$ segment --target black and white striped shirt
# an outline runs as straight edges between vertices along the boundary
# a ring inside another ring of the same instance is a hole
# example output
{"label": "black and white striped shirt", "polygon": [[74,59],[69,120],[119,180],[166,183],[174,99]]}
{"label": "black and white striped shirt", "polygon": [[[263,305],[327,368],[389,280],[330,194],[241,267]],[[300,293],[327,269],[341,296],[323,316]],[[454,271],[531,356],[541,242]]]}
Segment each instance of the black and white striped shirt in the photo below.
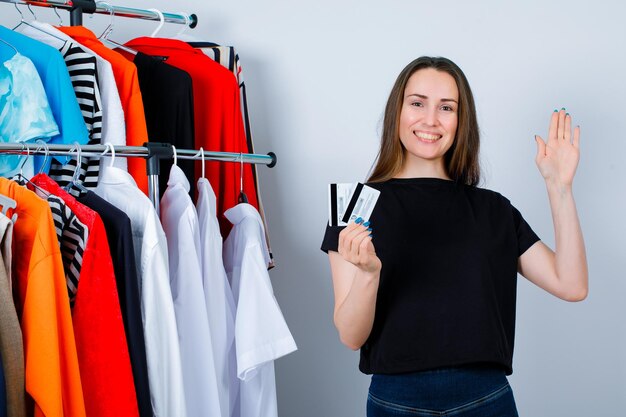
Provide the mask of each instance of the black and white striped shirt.
{"label": "black and white striped shirt", "polygon": [[87,243],[89,230],[65,204],[64,200],[59,197],[50,194],[46,199],[51,209],[54,223],[61,252],[69,298],[71,308],[74,305],[84,253]]}
{"label": "black and white striped shirt", "polygon": [[[86,52],[80,45],[67,41],[60,50],[64,58],[77,99],[86,125],[89,133],[89,144],[101,144],[102,136],[102,108],[96,63],[96,59],[93,55]],[[96,157],[89,159],[83,156],[78,178],[86,188],[96,188],[99,174],[99,161]],[[72,180],[77,164],[76,159],[72,159],[68,164],[62,165],[54,160],[51,165],[50,176],[63,187]]]}

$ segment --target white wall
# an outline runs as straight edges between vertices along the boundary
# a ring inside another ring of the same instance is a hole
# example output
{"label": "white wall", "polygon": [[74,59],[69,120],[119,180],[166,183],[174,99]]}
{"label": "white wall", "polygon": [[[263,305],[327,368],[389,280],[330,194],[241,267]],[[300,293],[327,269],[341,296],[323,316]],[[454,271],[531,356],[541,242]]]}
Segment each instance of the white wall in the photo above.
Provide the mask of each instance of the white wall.
{"label": "white wall", "polygon": [[[236,46],[243,62],[257,152],[274,151],[279,157],[276,169],[259,168],[273,248],[279,266],[271,272],[276,295],[300,349],[277,363],[279,410],[282,417],[363,416],[369,379],[357,371],[358,355],[341,346],[332,323],[333,296],[327,258],[319,249],[327,217],[326,185],[330,182],[363,180],[376,153],[383,106],[394,79],[407,62],[421,55],[441,55],[453,59],[465,71],[475,95],[482,134],[482,157],[486,186],[508,196],[546,243],[553,247],[554,237],[545,188],[534,163],[536,133],[546,135],[551,110],[565,106],[582,128],[582,154],[574,189],[587,246],[590,275],[590,295],[584,303],[568,304],[519,279],[517,334],[512,382],[521,416],[623,416],[626,405],[625,235],[626,121],[624,114],[626,63],[626,6],[620,1],[452,1],[442,2],[394,1],[249,1],[230,2],[111,0],[118,5],[192,11],[199,15],[199,27],[188,32],[202,39]],[[149,33],[156,23],[118,18],[112,38],[121,41]],[[18,15],[11,5],[1,5],[0,24],[15,26]],[[84,23],[99,32],[106,26],[107,17],[98,15]],[[35,9],[42,20],[57,22],[51,13]],[[180,27],[167,24],[163,34],[174,34]]]}

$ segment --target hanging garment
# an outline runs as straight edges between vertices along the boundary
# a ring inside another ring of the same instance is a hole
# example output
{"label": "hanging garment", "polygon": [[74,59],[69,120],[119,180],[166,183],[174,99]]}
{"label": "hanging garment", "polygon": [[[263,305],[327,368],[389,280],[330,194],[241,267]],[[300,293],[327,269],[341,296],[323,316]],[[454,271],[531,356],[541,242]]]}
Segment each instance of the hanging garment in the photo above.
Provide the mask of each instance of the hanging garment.
{"label": "hanging garment", "polygon": [[89,231],[88,227],[79,219],[65,203],[63,199],[54,195],[44,195],[41,191],[34,189],[35,193],[48,202],[51,210],[57,236],[61,252],[68,291],[68,296],[70,300],[70,307],[74,306],[77,291],[83,262],[84,251],[86,250]]}
{"label": "hanging garment", "polygon": [[211,342],[211,336],[205,301],[203,295],[202,270],[199,254],[200,240],[197,215],[189,194],[189,184],[183,171],[177,166],[172,165],[167,188],[161,200],[161,220],[167,239],[169,259],[170,282],[176,317],[180,347],[187,411],[190,416],[220,417],[221,415],[215,367]]}
{"label": "hanging garment", "polygon": [[[39,138],[45,138],[49,139],[59,134],[59,130],[51,111],[42,82],[32,61],[19,53],[15,54],[0,66],[0,138],[1,142],[22,143]],[[0,155],[0,175],[9,177],[17,174],[20,164],[25,156],[18,156]]]}
{"label": "hanging garment", "polygon": [[[194,117],[192,80],[188,73],[170,65],[161,59],[149,56],[140,52],[135,55],[130,54],[120,49],[119,52],[136,65],[144,106],[149,137],[159,142],[171,144],[180,149],[194,149]],[[179,166],[185,173],[189,182],[194,184],[194,160],[178,160]],[[167,187],[168,175],[159,175],[159,188],[161,197]],[[172,160],[161,160],[159,169],[164,173],[170,172],[172,165]],[[195,196],[195,185],[190,192],[190,196]]]}
{"label": "hanging garment", "polygon": [[236,380],[236,362],[234,340],[234,328],[235,306],[233,296],[224,267],[222,257],[223,240],[220,232],[216,209],[216,197],[210,184],[206,178],[199,178],[198,183],[198,195],[197,208],[201,249],[200,254],[202,272],[204,296],[209,322],[214,360],[217,378],[222,417],[228,417],[232,415],[237,397],[237,392],[230,393],[231,378]]}
{"label": "hanging garment", "polygon": [[[167,57],[167,63],[185,71],[192,77],[193,83],[195,135],[195,148],[203,147],[205,150],[244,153],[248,152],[239,101],[239,93],[237,81],[231,72],[213,61],[200,51],[194,49],[186,43],[176,40],[144,37],[131,40],[125,45],[149,55]],[[206,176],[214,188],[218,199],[217,207],[222,235],[227,235],[231,225],[222,214],[227,209],[237,204],[240,187],[240,165],[220,163],[206,165]],[[250,204],[259,207],[250,164],[244,164],[244,189]],[[196,177],[200,176],[200,166],[196,164]]]}
{"label": "hanging garment", "polygon": [[116,168],[108,168],[102,172],[98,186],[95,193],[127,214],[131,222],[139,286],[151,398],[155,416],[186,416],[181,360],[176,320],[169,280],[169,270],[166,238],[158,217],[150,201],[137,187],[133,179],[128,173]]}
{"label": "hanging garment", "polygon": [[108,243],[102,220],[95,212],[82,205],[45,174],[39,174],[32,178],[32,183],[46,191],[63,199],[66,204],[89,230],[89,236],[84,253],[76,299],[72,312],[72,316],[86,410],[89,416],[138,416],[138,411],[134,385],[117,292]]}
{"label": "hanging garment", "polygon": [[130,220],[126,214],[94,193],[90,191],[77,196],[77,200],[100,215],[105,227],[117,285],[118,294],[132,368],[140,417],[151,417],[153,412],[150,400],[150,396],[144,334],[141,315],[141,307],[131,224]]}
{"label": "hanging garment", "polygon": [[[76,142],[84,146],[88,141],[88,132],[82,117],[76,96],[73,90],[70,78],[63,59],[59,51],[44,44],[21,34],[0,26],[0,37],[16,48],[19,53],[29,58],[35,66],[42,82],[55,120],[59,129],[60,134],[49,138],[48,143],[55,144],[70,144]],[[34,157],[34,170],[38,171],[45,160],[41,157]],[[66,163],[70,159],[66,156],[54,156],[59,162]],[[44,170],[48,169],[49,159]]]}
{"label": "hanging garment", "polygon": [[[200,50],[214,61],[226,68],[236,77],[239,87],[241,97],[241,108],[245,129],[249,152],[253,153],[254,149],[250,124],[248,109],[246,88],[239,56],[233,46],[223,46],[210,42],[188,42],[189,45],[196,49]],[[256,168],[253,172],[256,181]]]}
{"label": "hanging garment", "polygon": [[85,416],[85,410],[73,328],[62,262],[51,213],[47,203],[32,192],[5,178],[0,178],[0,193],[17,201],[17,208],[6,211],[9,218],[16,212],[18,217],[14,225],[13,244],[14,252],[21,254],[13,259],[13,275],[16,310],[20,319],[23,335],[26,391],[34,402],[34,415],[38,417]]}
{"label": "hanging garment", "polygon": [[[200,50],[212,59],[233,73],[237,80],[239,87],[241,108],[245,129],[248,151],[250,153],[254,153],[254,147],[248,109],[248,104],[246,88],[240,59],[234,47],[230,46],[223,46],[210,42],[195,42],[187,42],[194,48]],[[264,225],[267,243],[271,259],[270,268],[274,266],[273,257],[261,195],[257,169],[256,165],[251,166],[259,206],[258,208]]]}
{"label": "hanging garment", "polygon": [[[47,23],[32,21],[29,26],[23,24],[16,29],[29,37],[49,45],[57,49],[62,49],[67,40],[78,45],[87,53],[96,58],[98,80],[102,103],[102,143],[110,143],[116,146],[126,146],[126,136],[124,114],[112,67],[110,63],[85,46],[75,41],[69,36]],[[123,170],[127,170],[126,158],[116,158],[113,165]],[[109,165],[108,158],[100,158],[100,170]]]}
{"label": "hanging garment", "polygon": [[[148,137],[144,109],[135,66],[118,53],[104,46],[90,30],[82,26],[58,27],[57,29],[74,38],[78,43],[86,46],[111,63],[124,112],[126,132],[126,142],[128,146],[141,146],[148,141]],[[133,176],[139,188],[147,195],[148,187],[146,171],[146,161],[142,158],[131,158],[127,161],[129,173]]]}
{"label": "hanging garment", "polygon": [[296,350],[297,348],[274,296],[267,268],[270,258],[265,241],[262,221],[257,211],[253,206],[243,203],[227,211],[225,215],[234,227],[225,242],[223,255],[224,265],[230,281],[236,305],[235,336],[237,364],[237,373],[240,380],[240,417],[276,417],[277,413],[274,365],[273,361]]}
{"label": "hanging garment", "polygon": [[22,335],[12,295],[10,283],[10,272],[11,246],[13,231],[13,223],[4,215],[0,213],[0,247],[2,247],[2,262],[0,262],[0,356],[5,383],[4,395],[0,400],[0,416],[4,412],[7,417],[26,417],[25,402],[24,357]]}
{"label": "hanging garment", "polygon": [[[93,55],[89,54],[79,45],[67,40],[60,50],[66,63],[73,87],[79,103],[84,120],[90,136],[88,145],[101,144],[102,140],[102,105],[99,87],[97,81],[98,77],[96,59]],[[83,158],[78,174],[78,179],[85,188],[95,188],[98,179],[100,162],[98,158]],[[77,159],[71,159],[67,165],[52,162],[49,176],[62,186],[65,186],[71,182],[77,168]]]}

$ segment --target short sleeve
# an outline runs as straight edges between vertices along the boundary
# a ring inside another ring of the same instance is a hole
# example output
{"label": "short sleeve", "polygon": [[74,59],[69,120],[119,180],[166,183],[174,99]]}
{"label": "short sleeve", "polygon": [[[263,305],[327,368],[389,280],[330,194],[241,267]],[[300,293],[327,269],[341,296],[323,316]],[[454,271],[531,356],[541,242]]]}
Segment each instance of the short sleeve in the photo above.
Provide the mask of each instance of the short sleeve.
{"label": "short sleeve", "polygon": [[525,220],[520,213],[515,207],[511,206],[514,224],[516,232],[518,245],[518,256],[520,256],[529,248],[540,239],[530,226]]}
{"label": "short sleeve", "polygon": [[338,251],[338,241],[340,232],[346,227],[344,226],[333,226],[327,225],[325,233],[321,247],[321,250],[327,253],[330,251]]}

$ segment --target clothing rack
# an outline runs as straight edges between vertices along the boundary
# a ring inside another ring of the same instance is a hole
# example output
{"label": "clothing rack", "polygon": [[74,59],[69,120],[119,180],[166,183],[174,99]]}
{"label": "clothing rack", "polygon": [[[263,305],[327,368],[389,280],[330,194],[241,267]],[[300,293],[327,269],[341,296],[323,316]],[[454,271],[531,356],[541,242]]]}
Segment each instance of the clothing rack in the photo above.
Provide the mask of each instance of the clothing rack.
{"label": "clothing rack", "polygon": [[263,164],[271,168],[275,166],[277,161],[276,156],[272,151],[265,155],[261,154],[256,154],[221,152],[180,149],[175,149],[172,145],[165,143],[147,142],[142,146],[81,145],[80,146],[72,145],[41,144],[33,143],[0,143],[0,154],[25,155],[50,155],[77,156],[80,151],[81,156],[93,157],[114,156],[110,151],[113,147],[115,157],[141,157],[147,160],[147,170],[149,190],[149,197],[155,208],[159,213],[159,187],[158,180],[160,160],[169,159],[202,160],[202,151],[204,155],[204,160],[241,163]]}
{"label": "clothing rack", "polygon": [[[104,1],[97,2],[93,0],[42,0],[38,1],[20,0],[0,0],[0,2],[37,6],[40,7],[51,7],[70,10],[70,25],[75,26],[82,25],[82,17],[84,13],[92,14],[94,13],[150,20],[161,20],[159,13],[154,10],[140,9],[111,5]],[[191,28],[196,28],[198,21],[196,14],[189,14],[162,12],[164,22],[188,25]]]}

